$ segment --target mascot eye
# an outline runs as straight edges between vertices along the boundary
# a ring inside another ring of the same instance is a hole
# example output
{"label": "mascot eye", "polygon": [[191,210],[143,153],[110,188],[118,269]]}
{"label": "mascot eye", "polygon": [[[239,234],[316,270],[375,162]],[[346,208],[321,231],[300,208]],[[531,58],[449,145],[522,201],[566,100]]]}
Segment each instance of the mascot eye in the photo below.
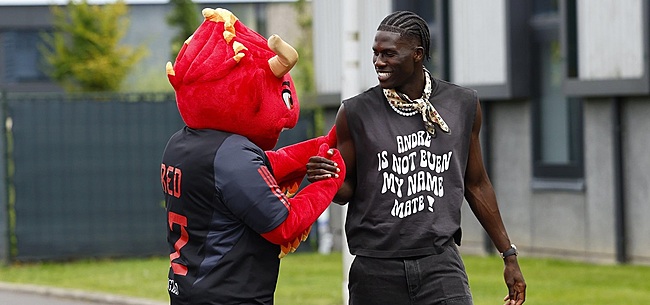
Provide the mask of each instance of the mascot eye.
{"label": "mascot eye", "polygon": [[291,91],[288,89],[284,89],[282,92],[282,97],[284,102],[288,109],[292,109],[293,107],[293,101]]}

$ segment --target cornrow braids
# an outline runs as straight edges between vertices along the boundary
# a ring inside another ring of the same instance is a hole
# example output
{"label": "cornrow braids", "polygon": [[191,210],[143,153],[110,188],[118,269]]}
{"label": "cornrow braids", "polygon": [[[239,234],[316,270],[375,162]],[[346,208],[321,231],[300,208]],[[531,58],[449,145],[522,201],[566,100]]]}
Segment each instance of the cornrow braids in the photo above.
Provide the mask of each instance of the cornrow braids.
{"label": "cornrow braids", "polygon": [[420,43],[424,50],[425,58],[430,61],[430,34],[427,22],[415,13],[408,11],[397,11],[390,14],[383,19],[377,29],[379,31],[385,31],[397,33],[403,36],[411,36],[419,39]]}

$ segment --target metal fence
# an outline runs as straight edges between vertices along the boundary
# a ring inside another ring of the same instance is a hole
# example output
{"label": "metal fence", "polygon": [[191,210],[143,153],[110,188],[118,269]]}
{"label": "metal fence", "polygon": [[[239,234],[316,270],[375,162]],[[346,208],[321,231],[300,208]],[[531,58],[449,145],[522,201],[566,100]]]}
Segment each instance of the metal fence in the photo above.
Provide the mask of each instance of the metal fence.
{"label": "metal fence", "polygon": [[[7,261],[45,260],[96,257],[166,255],[165,214],[158,174],[162,152],[169,137],[183,125],[174,102],[174,94],[73,95],[51,94],[44,95],[4,94],[1,99],[3,124],[2,129],[0,176],[5,182],[0,188],[0,235],[0,259]],[[282,135],[280,146],[308,138],[313,131],[314,119],[313,112],[302,114],[300,124],[290,133]]]}

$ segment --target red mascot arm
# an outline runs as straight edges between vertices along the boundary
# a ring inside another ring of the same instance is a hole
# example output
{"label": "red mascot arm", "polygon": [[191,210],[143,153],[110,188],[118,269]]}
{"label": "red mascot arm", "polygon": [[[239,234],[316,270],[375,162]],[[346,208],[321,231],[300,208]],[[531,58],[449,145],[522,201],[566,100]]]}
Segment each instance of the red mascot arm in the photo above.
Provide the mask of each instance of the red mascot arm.
{"label": "red mascot arm", "polygon": [[[322,136],[281,148],[275,151],[265,151],[272,168],[273,174],[279,186],[284,187],[293,187],[293,184],[299,185],[306,174],[306,166],[310,157],[317,154],[321,145],[326,143],[330,147],[336,147],[336,138],[335,127],[333,127],[326,136]],[[338,164],[342,163],[337,161]]]}
{"label": "red mascot arm", "polygon": [[[338,150],[334,149],[334,155],[330,158],[339,164],[340,171],[338,178],[330,178],[314,182],[307,186],[297,193],[295,197],[289,199],[290,209],[286,220],[273,230],[261,235],[266,239],[271,242],[282,246],[282,252],[279,257],[282,257],[288,253],[288,248],[294,251],[301,239],[305,237],[312,225],[330,204],[334,196],[342,184],[345,178],[345,164]],[[328,149],[328,144],[322,144],[318,152],[319,156],[326,157],[326,153]]]}

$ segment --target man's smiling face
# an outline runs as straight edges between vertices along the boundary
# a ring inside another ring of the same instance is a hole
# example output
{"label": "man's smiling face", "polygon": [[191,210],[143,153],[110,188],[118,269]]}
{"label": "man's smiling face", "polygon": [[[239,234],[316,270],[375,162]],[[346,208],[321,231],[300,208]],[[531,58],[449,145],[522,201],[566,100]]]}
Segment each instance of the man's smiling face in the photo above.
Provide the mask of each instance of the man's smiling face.
{"label": "man's smiling face", "polygon": [[421,60],[422,54],[417,50],[422,50],[413,38],[404,37],[397,33],[386,31],[377,31],[372,49],[373,49],[373,61],[380,85],[385,89],[393,89],[405,93],[409,90],[403,87],[416,82],[418,76],[416,67],[422,65]]}

